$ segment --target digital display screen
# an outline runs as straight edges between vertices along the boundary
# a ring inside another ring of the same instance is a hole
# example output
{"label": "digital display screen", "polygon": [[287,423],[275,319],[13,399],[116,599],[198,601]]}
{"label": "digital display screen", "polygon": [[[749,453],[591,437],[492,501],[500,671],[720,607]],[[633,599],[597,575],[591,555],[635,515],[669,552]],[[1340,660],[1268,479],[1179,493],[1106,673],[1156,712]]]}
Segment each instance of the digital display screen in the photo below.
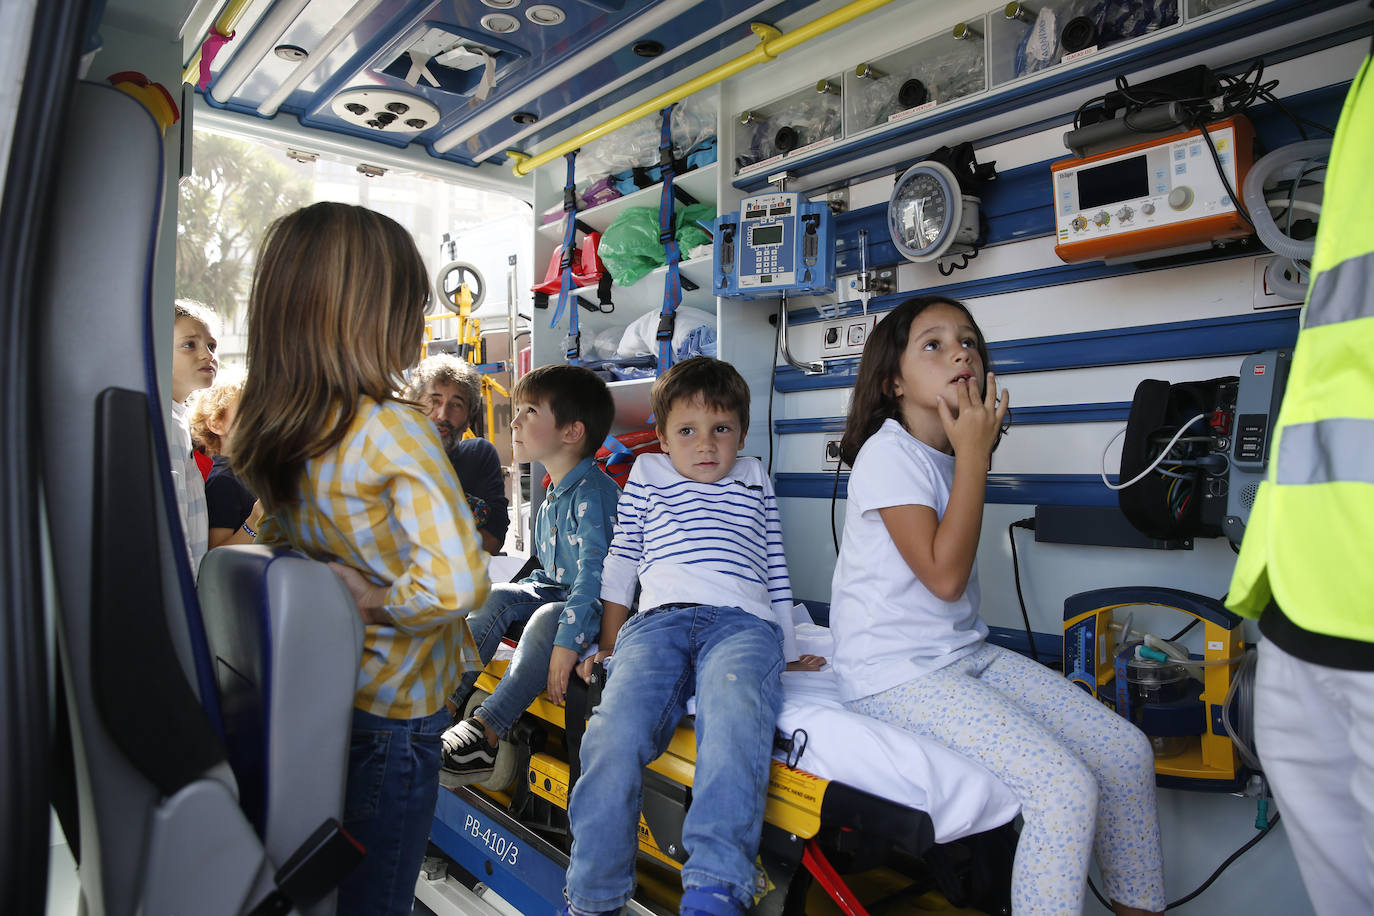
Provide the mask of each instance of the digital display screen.
{"label": "digital display screen", "polygon": [[1148,172],[1146,158],[1143,154],[1081,170],[1077,172],[1079,209],[1089,209],[1149,195]]}
{"label": "digital display screen", "polygon": [[754,227],[751,232],[751,244],[755,246],[774,245],[779,244],[783,241],[784,230],[782,224],[781,225],[767,226]]}
{"label": "digital display screen", "polygon": [[790,205],[784,205],[782,206],[774,207],[769,210],[770,215],[786,215],[791,213],[791,209]]}
{"label": "digital display screen", "polygon": [[746,218],[752,218],[765,216],[768,212],[766,207],[755,206],[746,208],[745,214]]}

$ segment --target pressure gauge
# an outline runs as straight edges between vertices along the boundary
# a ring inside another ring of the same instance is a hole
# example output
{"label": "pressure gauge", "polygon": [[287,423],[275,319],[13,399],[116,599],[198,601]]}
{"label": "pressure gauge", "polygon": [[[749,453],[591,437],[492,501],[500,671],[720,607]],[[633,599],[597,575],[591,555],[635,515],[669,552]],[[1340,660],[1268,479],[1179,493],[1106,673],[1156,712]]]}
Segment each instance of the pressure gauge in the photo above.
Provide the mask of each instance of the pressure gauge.
{"label": "pressure gauge", "polygon": [[971,245],[977,238],[978,198],[962,194],[957,178],[949,168],[939,162],[928,160],[915,164],[902,175],[894,189],[888,208],[888,227],[895,246],[907,259],[917,262],[928,262],[941,258],[956,244]]}

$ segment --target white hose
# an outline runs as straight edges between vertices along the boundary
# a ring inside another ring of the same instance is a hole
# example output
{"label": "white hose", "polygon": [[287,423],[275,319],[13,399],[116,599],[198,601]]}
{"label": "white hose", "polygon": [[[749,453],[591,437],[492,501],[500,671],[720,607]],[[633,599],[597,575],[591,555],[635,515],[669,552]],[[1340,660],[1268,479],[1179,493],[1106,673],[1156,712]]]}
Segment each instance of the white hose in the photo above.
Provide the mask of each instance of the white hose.
{"label": "white hose", "polygon": [[[1244,181],[1242,196],[1261,242],[1273,252],[1287,258],[1301,260],[1311,260],[1316,240],[1298,241],[1284,234],[1272,217],[1264,186],[1280,170],[1305,161],[1328,158],[1332,144],[1330,139],[1316,139],[1289,144],[1266,155],[1252,165]],[[1302,176],[1298,175],[1293,180],[1298,182]]]}
{"label": "white hose", "polygon": [[1138,482],[1164,462],[1165,457],[1183,435],[1186,430],[1200,420],[1205,418],[1206,414],[1199,414],[1182,426],[1153,462],[1128,482],[1114,485],[1107,479],[1105,462],[1107,454],[1112,444],[1122,435],[1126,432],[1126,426],[1110,439],[1104,448],[1101,458],[1101,478],[1105,486],[1114,491],[1122,490]]}

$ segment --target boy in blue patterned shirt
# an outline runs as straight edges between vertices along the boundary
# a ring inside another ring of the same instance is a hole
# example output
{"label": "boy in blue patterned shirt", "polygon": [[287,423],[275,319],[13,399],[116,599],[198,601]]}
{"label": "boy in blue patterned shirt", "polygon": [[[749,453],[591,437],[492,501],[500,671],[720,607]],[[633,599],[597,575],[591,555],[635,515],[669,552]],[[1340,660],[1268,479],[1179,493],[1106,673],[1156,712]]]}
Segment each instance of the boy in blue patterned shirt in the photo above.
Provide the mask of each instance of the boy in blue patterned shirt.
{"label": "boy in blue patterned shirt", "polygon": [[[517,583],[493,585],[487,601],[467,618],[483,663],[490,661],[511,623],[528,620],[512,662],[496,691],[470,716],[450,728],[443,736],[444,758],[439,781],[450,788],[486,779],[494,767],[499,736],[508,731],[543,689],[554,703],[562,703],[570,675],[581,653],[595,641],[600,631],[602,569],[615,519],[620,489],[592,459],[613,424],[614,406],[607,384],[589,370],[578,366],[552,365],[535,369],[518,380],[513,396],[514,451],[517,462],[541,462],[549,473],[551,484],[535,519],[533,545],[544,567]],[[479,672],[465,673],[463,687],[470,687]]]}

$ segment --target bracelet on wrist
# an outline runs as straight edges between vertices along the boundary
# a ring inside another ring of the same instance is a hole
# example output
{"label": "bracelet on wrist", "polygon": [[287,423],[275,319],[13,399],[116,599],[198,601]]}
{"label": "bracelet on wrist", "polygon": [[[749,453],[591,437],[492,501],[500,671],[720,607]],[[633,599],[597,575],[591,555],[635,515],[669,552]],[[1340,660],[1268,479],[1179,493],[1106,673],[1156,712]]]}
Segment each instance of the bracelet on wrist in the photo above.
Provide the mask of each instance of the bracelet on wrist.
{"label": "bracelet on wrist", "polygon": [[250,527],[246,521],[241,526],[243,531],[249,534],[250,537],[256,539],[257,535],[257,531]]}

